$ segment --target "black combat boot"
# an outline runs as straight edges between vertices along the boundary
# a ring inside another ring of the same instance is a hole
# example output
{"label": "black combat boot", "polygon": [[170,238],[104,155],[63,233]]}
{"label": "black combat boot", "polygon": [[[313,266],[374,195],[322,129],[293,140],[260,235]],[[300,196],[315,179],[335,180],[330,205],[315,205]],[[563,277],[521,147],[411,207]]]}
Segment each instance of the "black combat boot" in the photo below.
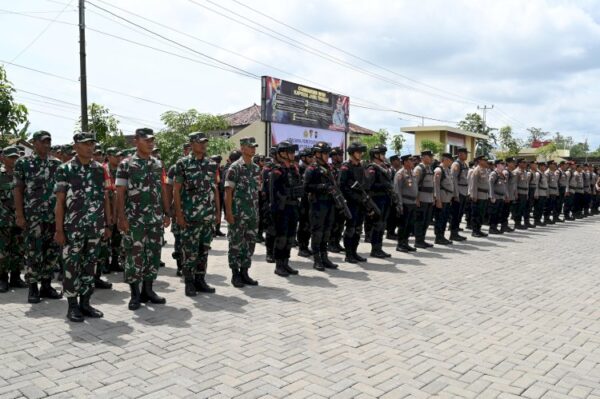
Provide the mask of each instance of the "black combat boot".
{"label": "black combat boot", "polygon": [[140,292],[139,283],[133,283],[131,284],[130,285],[131,297],[128,306],[129,310],[135,310],[139,309],[141,305],[140,302],[140,296],[141,296]]}
{"label": "black combat boot", "polygon": [[308,248],[306,247],[299,247],[298,254],[298,256],[305,257],[309,257],[313,255],[312,251]]}
{"label": "black combat boot", "polygon": [[196,290],[194,283],[194,278],[192,277],[185,277],[184,284],[185,282],[185,296],[191,297],[195,297],[197,295]]}
{"label": "black combat boot", "polygon": [[84,321],[84,317],[81,311],[77,301],[77,297],[69,297],[68,299],[67,297],[68,305],[68,310],[66,315],[67,319],[71,321],[72,322],[82,322]]}
{"label": "black combat boot", "polygon": [[100,278],[99,274],[95,276],[94,285],[96,289],[111,289],[112,287],[112,283],[109,282]]}
{"label": "black combat boot", "polygon": [[205,274],[196,274],[194,277],[194,286],[196,290],[196,291],[204,293],[214,293],[216,292],[215,288],[212,287],[207,284],[205,280]]}
{"label": "black combat boot", "polygon": [[249,275],[249,268],[242,268],[240,269],[240,273],[242,280],[242,282],[246,285],[256,286],[259,284],[257,280],[252,279]]}
{"label": "black combat boot", "polygon": [[507,225],[509,224],[503,224],[502,223],[500,232],[507,233],[512,232],[515,230]]}
{"label": "black combat boot", "polygon": [[350,249],[347,245],[346,248],[345,252],[346,254],[344,262],[349,263],[355,264],[359,262],[354,258],[352,249]]}
{"label": "black combat boot", "polygon": [[357,262],[366,262],[367,260],[367,259],[359,255],[358,255],[357,251],[358,247],[358,241],[354,243],[352,254],[354,258]]}
{"label": "black combat boot", "polygon": [[51,286],[51,281],[48,277],[48,279],[42,279],[41,284],[41,286],[39,292],[39,296],[42,298],[54,299],[58,299],[62,298],[62,293],[60,293],[55,289]]}
{"label": "black combat boot", "polygon": [[110,262],[109,270],[112,272],[123,272],[124,270],[120,265],[118,261],[118,255],[114,254],[113,255],[111,258],[111,264]]}
{"label": "black combat boot", "polygon": [[488,234],[484,233],[480,230],[474,230],[472,233],[472,237],[474,237],[483,238],[488,236]]}
{"label": "black combat boot", "polygon": [[323,266],[323,261],[321,257],[321,253],[316,251],[315,250],[313,257],[314,261],[313,266],[314,269],[320,271],[324,271],[325,269],[324,264]]}
{"label": "black combat boot", "polygon": [[276,266],[274,272],[276,274],[283,277],[287,277],[290,275],[285,268],[284,264],[285,264],[284,260],[280,259],[277,259],[276,262]]}
{"label": "black combat boot", "polygon": [[95,308],[90,305],[90,300],[93,290],[90,290],[87,294],[80,297],[80,303],[79,307],[83,315],[87,317],[94,318],[101,318],[104,316],[102,312]]}
{"label": "black combat boot", "polygon": [[338,265],[334,263],[328,258],[328,254],[327,251],[321,251],[321,260],[324,267],[328,269],[337,269],[338,267]]}
{"label": "black combat boot", "polygon": [[386,239],[391,240],[396,240],[398,239],[398,235],[393,232],[388,232],[386,236]]}
{"label": "black combat boot", "polygon": [[148,301],[154,304],[166,304],[166,299],[157,295],[153,290],[153,283],[152,279],[147,281],[143,281],[142,290],[140,297],[140,301],[144,303],[148,302]]}
{"label": "black combat boot", "polygon": [[460,235],[458,231],[451,231],[450,240],[453,241],[462,242],[460,241],[465,241],[468,239],[465,237]]}
{"label": "black combat boot", "polygon": [[38,284],[36,283],[30,283],[29,286],[28,299],[28,303],[35,304],[40,302],[41,300],[38,288]]}
{"label": "black combat boot", "polygon": [[383,259],[387,258],[387,254],[384,252],[380,246],[377,246],[373,247],[370,253],[370,256],[376,258]]}
{"label": "black combat boot", "polygon": [[434,243],[437,245],[451,245],[454,243],[443,236],[438,236],[437,238],[436,236]]}
{"label": "black combat boot", "polygon": [[10,282],[9,286],[15,288],[26,288],[29,286],[21,279],[19,271],[12,271],[10,274]]}
{"label": "black combat boot", "polygon": [[342,253],[344,250],[338,242],[333,241],[329,243],[328,247],[328,251],[334,253]]}
{"label": "black combat boot", "polygon": [[3,293],[8,292],[9,286],[8,275],[9,274],[5,272],[1,274],[0,275],[0,293]]}
{"label": "black combat boot", "polygon": [[498,235],[504,233],[500,230],[498,230],[496,226],[492,226],[494,227],[490,227],[488,233],[491,235]]}
{"label": "black combat boot", "polygon": [[291,275],[297,275],[299,274],[298,270],[294,269],[290,266],[289,265],[289,258],[284,260],[284,265],[283,265],[286,271]]}
{"label": "black combat boot", "polygon": [[176,275],[177,277],[181,277],[182,275],[182,263],[180,257],[178,257],[177,259],[176,257],[176,262],[177,268]]}
{"label": "black combat boot", "polygon": [[232,277],[231,282],[233,286],[237,288],[241,288],[244,287],[244,283],[242,279],[241,274],[239,270],[232,270]]}

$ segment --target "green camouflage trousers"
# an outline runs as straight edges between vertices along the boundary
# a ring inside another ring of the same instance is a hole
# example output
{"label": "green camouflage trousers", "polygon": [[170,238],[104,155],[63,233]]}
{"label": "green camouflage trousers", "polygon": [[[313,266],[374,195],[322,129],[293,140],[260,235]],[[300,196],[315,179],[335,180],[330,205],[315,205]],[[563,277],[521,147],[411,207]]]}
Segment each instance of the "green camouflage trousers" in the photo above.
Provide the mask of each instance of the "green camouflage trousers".
{"label": "green camouflage trousers", "polygon": [[109,260],[110,254],[110,239],[105,239],[103,236],[98,244],[99,249],[97,257],[97,262],[100,267],[104,267],[104,265],[106,265]]}
{"label": "green camouflage trousers", "polygon": [[36,283],[43,279],[50,279],[59,259],[60,249],[54,241],[54,235],[55,227],[54,223],[41,222],[37,221],[28,221],[27,227],[24,233],[25,261],[26,265],[26,273],[25,278],[28,283]]}
{"label": "green camouflage trousers", "polygon": [[181,233],[181,242],[182,266],[184,277],[192,277],[196,274],[206,274],[208,255],[213,236],[213,223],[196,222],[198,223],[188,223],[185,229],[180,229]]}
{"label": "green camouflage trousers", "polygon": [[14,226],[12,227],[4,227],[0,228],[0,273],[9,273],[15,271],[19,271],[22,269],[24,252],[23,243],[23,236],[21,231],[18,227]]}
{"label": "green camouflage trousers", "polygon": [[229,244],[228,259],[229,265],[232,270],[238,270],[251,267],[251,258],[254,252],[256,240],[258,233],[257,224],[255,223],[249,224],[247,220],[238,221],[236,218],[234,225],[228,225],[228,236]]}
{"label": "green camouflage trousers", "polygon": [[182,256],[181,241],[181,228],[174,221],[171,225],[171,231],[174,237],[174,249],[172,254],[172,258],[176,260],[180,260]]}
{"label": "green camouflage trousers", "polygon": [[82,296],[92,292],[95,274],[99,254],[101,250],[101,234],[94,236],[85,235],[78,232],[66,232],[66,243],[62,251],[62,256],[64,268],[63,286],[64,296],[69,297]]}
{"label": "green camouflage trousers", "polygon": [[125,282],[130,284],[145,281],[151,281],[156,280],[160,263],[160,258],[162,246],[162,236],[163,230],[162,225],[130,225],[129,233],[122,233],[122,244],[124,263],[123,262]]}

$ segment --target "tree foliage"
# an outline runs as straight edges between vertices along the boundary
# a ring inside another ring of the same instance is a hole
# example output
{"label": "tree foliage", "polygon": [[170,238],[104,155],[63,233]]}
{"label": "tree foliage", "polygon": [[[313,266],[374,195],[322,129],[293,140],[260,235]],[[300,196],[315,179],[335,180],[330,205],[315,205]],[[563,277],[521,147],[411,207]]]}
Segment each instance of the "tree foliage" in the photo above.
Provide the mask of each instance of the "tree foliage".
{"label": "tree foliage", "polygon": [[359,141],[367,147],[367,151],[377,145],[386,145],[390,135],[386,129],[381,129],[372,135],[365,135],[359,137]]}
{"label": "tree foliage", "polygon": [[550,133],[539,128],[533,127],[531,127],[526,130],[529,132],[528,136],[527,141],[530,146],[536,141],[543,141]]}
{"label": "tree foliage", "polygon": [[[189,141],[188,136],[190,133],[199,131],[206,132],[222,130],[228,128],[228,123],[224,116],[201,113],[194,109],[183,112],[167,111],[161,115],[161,121],[167,126],[156,135],[156,142],[161,154],[161,157],[167,168],[174,163],[181,157],[183,145]],[[233,143],[226,139],[210,137],[208,148],[208,155],[220,155],[232,150],[234,147]]]}
{"label": "tree foliage", "polygon": [[434,155],[438,155],[444,152],[444,144],[440,142],[426,139],[421,141],[421,151],[430,150]]}
{"label": "tree foliage", "polygon": [[485,139],[476,139],[476,156],[482,155],[489,156],[494,147],[497,143],[497,139],[495,133],[496,129],[488,127],[484,122],[481,116],[477,113],[470,113],[465,116],[464,120],[460,121],[457,125],[462,129],[471,132],[481,134],[488,137]]}
{"label": "tree foliage", "polygon": [[557,144],[552,142],[544,146],[540,147],[536,150],[536,153],[543,156],[546,161],[552,159],[558,150]]}
{"label": "tree foliage", "polygon": [[589,147],[586,141],[582,143],[578,143],[574,145],[570,148],[570,157],[575,158],[581,158],[585,157],[588,153],[589,151]]}
{"label": "tree foliage", "polygon": [[523,144],[521,140],[514,138],[513,134],[512,127],[507,125],[499,129],[498,134],[498,139],[499,149],[495,154],[500,158],[513,157],[518,155],[520,151],[523,147]]}
{"label": "tree foliage", "polygon": [[394,134],[390,140],[391,148],[394,152],[396,155],[400,155],[402,148],[403,148],[406,141],[405,137],[401,134],[396,134],[395,136]]}
{"label": "tree foliage", "polygon": [[12,84],[8,79],[4,67],[0,65],[0,147],[6,147],[11,140],[22,138],[27,138],[28,116],[28,111],[25,105],[16,102],[13,95],[15,90]]}
{"label": "tree foliage", "polygon": [[[119,126],[119,121],[115,116],[111,114],[108,108],[96,103],[92,103],[88,105],[88,130],[96,135],[96,138],[100,146],[104,149],[111,147],[117,147],[123,149],[127,147],[127,142]],[[81,130],[81,116],[75,129]]]}

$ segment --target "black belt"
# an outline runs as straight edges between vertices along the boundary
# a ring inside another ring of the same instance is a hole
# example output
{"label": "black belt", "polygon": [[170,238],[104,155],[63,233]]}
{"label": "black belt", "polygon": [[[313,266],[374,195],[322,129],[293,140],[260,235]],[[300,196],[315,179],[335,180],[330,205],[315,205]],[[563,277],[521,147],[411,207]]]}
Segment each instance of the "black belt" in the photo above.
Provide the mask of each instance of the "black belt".
{"label": "black belt", "polygon": [[442,190],[448,193],[453,194],[454,194],[454,191],[452,190],[446,189],[448,188],[441,187],[441,191]]}
{"label": "black belt", "polygon": [[468,184],[464,184],[458,183],[458,186],[468,187]]}
{"label": "black belt", "polygon": [[506,193],[502,192],[500,192],[494,191],[494,194],[502,196],[506,195]]}
{"label": "black belt", "polygon": [[558,189],[558,186],[549,186],[550,189]]}
{"label": "black belt", "polygon": [[489,190],[485,189],[478,188],[478,190],[477,188],[478,192],[483,193],[488,193],[488,191]]}
{"label": "black belt", "polygon": [[578,187],[569,186],[569,188],[574,190],[578,189]]}
{"label": "black belt", "polygon": [[433,187],[423,187],[419,188],[420,193],[421,192],[428,193],[433,193]]}
{"label": "black belt", "polygon": [[411,200],[416,200],[417,197],[413,196],[405,195],[403,193],[402,198],[405,198]]}

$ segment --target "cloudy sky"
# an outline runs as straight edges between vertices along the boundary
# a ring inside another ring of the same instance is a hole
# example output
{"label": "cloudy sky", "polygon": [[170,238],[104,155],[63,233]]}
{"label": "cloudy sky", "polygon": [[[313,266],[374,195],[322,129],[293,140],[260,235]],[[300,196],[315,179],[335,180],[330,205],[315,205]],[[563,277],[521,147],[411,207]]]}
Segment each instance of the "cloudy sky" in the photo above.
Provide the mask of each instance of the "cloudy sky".
{"label": "cloudy sky", "polygon": [[[483,105],[495,105],[488,113],[488,123],[496,128],[509,124],[523,138],[527,127],[533,126],[573,136],[578,142],[587,139],[594,150],[600,143],[600,2],[589,0],[573,1],[513,0],[494,1],[304,0],[122,0],[92,0],[87,2],[87,39],[89,100],[106,106],[117,115],[125,134],[140,126],[161,127],[160,114],[166,110],[195,108],[208,113],[229,113],[260,102],[260,80],[247,75],[270,75],[349,95],[353,104],[378,109],[372,110],[351,106],[351,121],[373,129],[385,128],[398,133],[401,127],[421,124],[422,119],[384,110],[395,110],[445,121],[425,120],[425,124],[451,124]],[[19,90],[17,98],[30,108],[31,129],[49,129],[58,144],[70,141],[79,112],[77,0],[0,0],[0,60],[20,65],[5,64],[10,79]],[[61,79],[22,68],[31,68],[65,78]],[[126,20],[159,34],[165,39],[130,24]]]}

